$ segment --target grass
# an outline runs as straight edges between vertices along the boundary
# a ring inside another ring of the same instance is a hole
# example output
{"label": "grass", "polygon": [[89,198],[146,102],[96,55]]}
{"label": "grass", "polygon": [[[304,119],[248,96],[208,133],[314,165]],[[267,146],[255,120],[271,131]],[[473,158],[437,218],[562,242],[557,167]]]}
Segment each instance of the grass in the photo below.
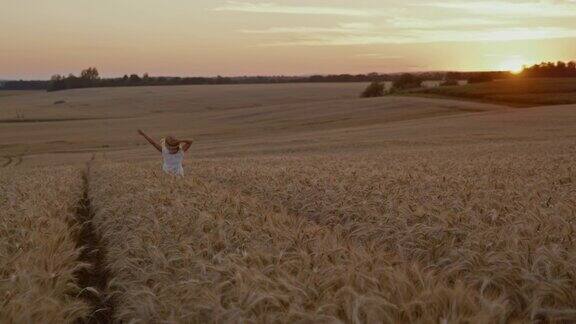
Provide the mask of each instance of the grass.
{"label": "grass", "polygon": [[576,79],[568,78],[551,78],[547,79],[529,78],[524,79],[518,78],[519,79],[500,80],[484,83],[469,84],[462,86],[450,86],[416,90],[408,93],[412,95],[427,95],[478,100],[488,102],[501,103],[513,105],[530,107],[534,106],[571,104],[576,103]]}
{"label": "grass", "polygon": [[16,171],[11,168],[0,171],[0,323],[70,323],[85,317],[89,311],[89,307],[82,299],[76,298],[80,291],[75,273],[87,265],[79,261],[80,249],[76,247],[74,235],[78,230],[74,217],[74,211],[82,191],[80,173],[76,168],[63,168],[49,171],[40,169]]}

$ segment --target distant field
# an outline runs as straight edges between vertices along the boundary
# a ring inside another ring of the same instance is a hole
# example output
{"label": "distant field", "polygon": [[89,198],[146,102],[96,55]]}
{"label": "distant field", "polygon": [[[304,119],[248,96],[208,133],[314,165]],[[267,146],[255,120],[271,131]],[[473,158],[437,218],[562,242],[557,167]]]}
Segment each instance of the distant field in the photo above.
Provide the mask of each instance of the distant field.
{"label": "distant field", "polygon": [[425,98],[390,98],[360,99],[359,94],[366,85],[361,83],[343,84],[312,84],[185,86],[83,89],[47,93],[41,92],[25,95],[0,98],[0,154],[9,165],[48,165],[64,163],[84,163],[94,152],[115,160],[151,159],[156,153],[137,135],[136,130],[142,128],[157,139],[171,133],[181,137],[195,138],[194,155],[198,157],[263,154],[293,151],[329,150],[339,146],[355,147],[380,146],[383,142],[394,143],[394,134],[378,137],[368,136],[373,128],[384,130],[398,127],[401,123],[424,122],[430,118],[439,118],[476,112],[502,110],[500,106],[448,100],[433,100]]}
{"label": "distant field", "polygon": [[521,106],[559,105],[576,103],[576,79],[570,78],[553,78],[548,79],[522,79],[498,80],[493,82],[472,84],[461,86],[451,86],[426,89],[422,89],[411,92],[414,95],[427,95],[470,99]]}
{"label": "distant field", "polygon": [[44,91],[28,90],[0,90],[0,97],[16,96],[23,95],[28,95],[34,93],[42,92]]}

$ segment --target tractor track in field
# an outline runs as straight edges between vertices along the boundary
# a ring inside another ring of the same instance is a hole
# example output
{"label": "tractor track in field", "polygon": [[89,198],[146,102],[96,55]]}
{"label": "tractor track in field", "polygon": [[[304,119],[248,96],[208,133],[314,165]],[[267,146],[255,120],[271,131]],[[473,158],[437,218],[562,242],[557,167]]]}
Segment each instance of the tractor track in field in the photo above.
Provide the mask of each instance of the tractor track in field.
{"label": "tractor track in field", "polygon": [[3,168],[7,167],[11,164],[13,160],[11,156],[3,156],[2,158],[6,160],[6,162],[5,162],[0,166]]}
{"label": "tractor track in field", "polygon": [[14,166],[19,166],[22,162],[23,160],[22,155],[17,156],[15,157],[16,161],[14,164]]}
{"label": "tractor track in field", "polygon": [[0,157],[1,158],[6,160],[1,165],[0,163],[0,168],[5,168],[9,166],[19,166],[23,161],[24,156],[30,151],[30,147],[26,147],[26,148],[22,153],[13,155],[5,155]]}
{"label": "tractor track in field", "polygon": [[83,194],[76,211],[76,222],[81,225],[81,229],[76,240],[77,247],[82,247],[82,251],[79,257],[79,261],[89,264],[89,267],[80,269],[75,273],[78,283],[82,290],[79,297],[84,299],[92,308],[90,314],[85,318],[78,320],[76,324],[93,323],[110,323],[114,322],[113,318],[114,310],[114,299],[107,292],[110,273],[105,264],[105,251],[101,236],[95,230],[92,220],[94,214],[91,205],[89,194],[89,183],[90,161],[83,174]]}

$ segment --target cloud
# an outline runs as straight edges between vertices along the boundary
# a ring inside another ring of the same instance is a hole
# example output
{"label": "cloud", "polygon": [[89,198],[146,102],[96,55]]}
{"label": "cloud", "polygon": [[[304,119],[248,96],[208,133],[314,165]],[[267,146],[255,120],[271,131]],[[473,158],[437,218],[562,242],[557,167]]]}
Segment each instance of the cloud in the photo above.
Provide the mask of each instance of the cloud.
{"label": "cloud", "polygon": [[429,20],[413,18],[394,17],[386,20],[379,24],[359,22],[353,23],[340,23],[333,27],[317,27],[299,26],[277,27],[272,27],[261,29],[244,29],[239,31],[244,33],[255,34],[292,34],[315,33],[326,33],[369,34],[371,33],[380,34],[384,32],[389,33],[398,33],[403,30],[422,29],[440,29],[453,27],[458,28],[481,27],[489,27],[510,25],[512,22],[484,19],[471,19],[457,18],[438,20]]}
{"label": "cloud", "polygon": [[332,46],[355,45],[396,44],[428,43],[441,42],[496,41],[531,40],[544,39],[576,37],[576,29],[571,29],[556,27],[541,27],[537,28],[516,28],[492,29],[477,31],[441,30],[409,30],[398,33],[377,33],[377,32],[346,34],[320,33],[316,34],[304,33],[297,35],[291,35],[290,40],[263,44],[261,46]]}
{"label": "cloud", "polygon": [[352,34],[376,32],[377,28],[374,24],[368,23],[341,23],[334,27],[309,27],[305,26],[283,27],[274,27],[257,30],[239,30],[244,33],[255,34],[309,34],[314,33],[318,34],[327,33],[345,33]]}
{"label": "cloud", "polygon": [[[286,5],[279,2],[259,2],[247,1],[229,1],[214,10],[259,13],[267,14],[274,13],[301,15],[332,15],[332,25],[308,26],[295,25],[279,26],[268,26],[250,29],[240,29],[239,31],[246,34],[274,35],[273,40],[269,37],[264,38],[259,46],[325,46],[428,43],[441,42],[509,41],[518,40],[532,40],[576,37],[576,24],[564,21],[576,16],[576,0],[473,0],[469,1],[451,0],[420,0],[405,4],[398,1],[388,4],[387,10],[362,7],[351,8],[336,6],[302,5]],[[338,22],[338,20],[356,16],[357,22]]]}
{"label": "cloud", "polygon": [[259,2],[257,3],[242,1],[228,1],[225,5],[214,8],[215,11],[231,11],[255,13],[282,14],[316,15],[352,16],[361,17],[370,17],[385,16],[393,14],[396,10],[386,10],[388,11],[362,9],[350,7],[341,7],[292,5],[283,5],[269,2],[263,3]]}
{"label": "cloud", "polygon": [[492,16],[506,16],[518,18],[523,17],[532,17],[536,18],[549,17],[576,17],[576,1],[517,1],[513,2],[509,1],[469,1],[449,2],[449,1],[425,3],[420,5],[448,9],[453,9],[465,11],[474,14],[484,14]]}
{"label": "cloud", "polygon": [[451,27],[474,27],[489,26],[508,25],[513,23],[509,21],[481,18],[460,18],[432,19],[412,18],[402,17],[394,17],[387,20],[391,27],[406,29],[433,29]]}
{"label": "cloud", "polygon": [[499,58],[503,57],[508,58],[520,58],[523,56],[519,54],[499,54],[489,53],[482,56],[487,57],[495,57]]}
{"label": "cloud", "polygon": [[359,53],[361,54],[356,54],[355,57],[366,58],[372,59],[387,60],[397,60],[405,58],[403,56],[393,55],[388,55],[377,53]]}

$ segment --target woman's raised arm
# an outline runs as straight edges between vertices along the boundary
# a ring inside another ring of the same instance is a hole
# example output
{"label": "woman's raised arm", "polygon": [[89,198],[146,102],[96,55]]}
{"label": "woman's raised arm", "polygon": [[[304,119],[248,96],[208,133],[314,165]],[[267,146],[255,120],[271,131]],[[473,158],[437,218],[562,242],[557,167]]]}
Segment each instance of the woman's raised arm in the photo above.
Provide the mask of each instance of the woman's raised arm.
{"label": "woman's raised arm", "polygon": [[182,150],[185,152],[189,149],[193,142],[193,140],[181,140],[180,143],[184,143],[183,147],[182,145]]}
{"label": "woman's raised arm", "polygon": [[138,129],[138,133],[142,136],[152,145],[160,152],[162,152],[162,147],[156,142],[151,138],[145,134],[142,130]]}

